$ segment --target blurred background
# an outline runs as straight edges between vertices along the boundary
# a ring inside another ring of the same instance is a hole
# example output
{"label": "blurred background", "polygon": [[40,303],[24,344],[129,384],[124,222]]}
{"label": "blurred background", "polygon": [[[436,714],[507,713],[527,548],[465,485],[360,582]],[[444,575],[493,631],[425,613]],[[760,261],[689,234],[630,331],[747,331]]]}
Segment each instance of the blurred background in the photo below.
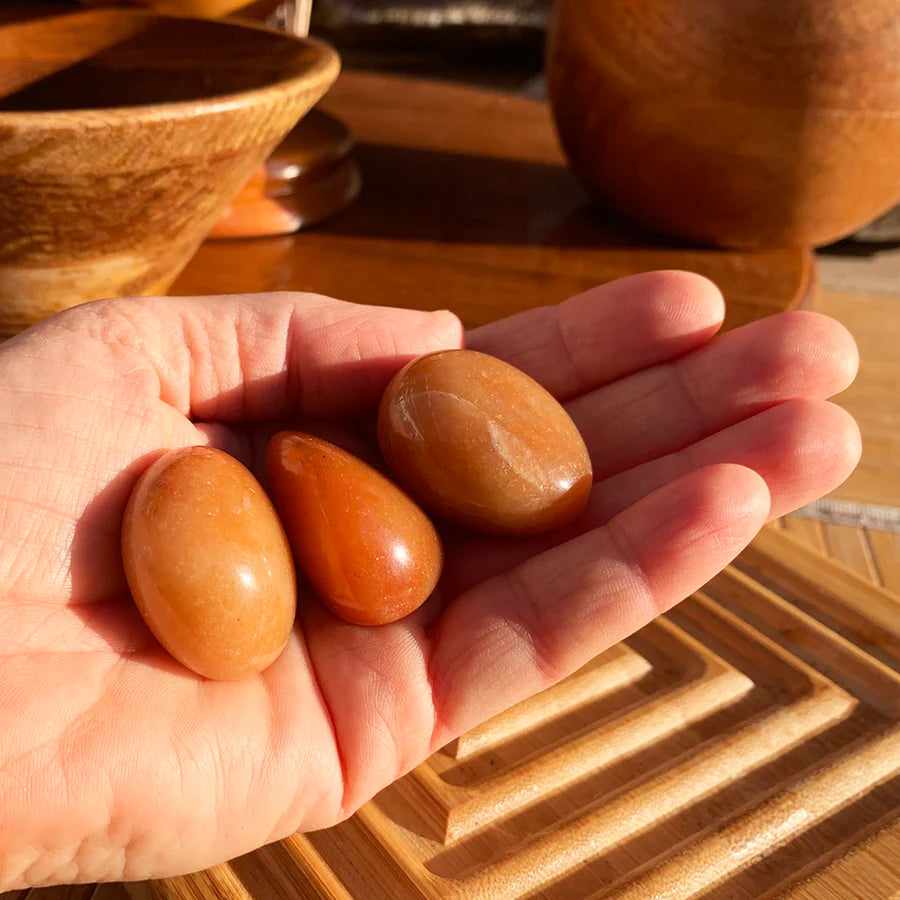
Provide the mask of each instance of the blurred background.
{"label": "blurred background", "polygon": [[[546,99],[545,56],[546,33],[554,0],[386,0],[316,0],[312,8],[311,31],[331,42],[341,53],[345,66],[458,81],[508,89],[536,99]],[[860,244],[859,252],[866,252],[864,245],[900,242],[900,205],[854,233],[852,239]],[[294,3],[281,4],[272,19],[284,23]]]}
{"label": "blurred background", "polygon": [[[82,6],[146,6],[162,12],[219,17],[229,15],[267,20],[269,24],[288,30],[309,26],[310,33],[331,43],[341,55],[344,69],[361,69],[438,79],[507,90],[535,99],[547,99],[545,47],[554,0],[338,0],[174,0],[81,0]],[[865,254],[900,241],[900,205],[855,230],[840,248],[844,252]],[[19,4],[48,5],[46,0],[12,0]],[[833,3],[821,7],[823,17],[828,17]],[[55,0],[60,4],[78,5],[79,0]],[[738,8],[748,4],[735,4],[735,15],[743,15]]]}

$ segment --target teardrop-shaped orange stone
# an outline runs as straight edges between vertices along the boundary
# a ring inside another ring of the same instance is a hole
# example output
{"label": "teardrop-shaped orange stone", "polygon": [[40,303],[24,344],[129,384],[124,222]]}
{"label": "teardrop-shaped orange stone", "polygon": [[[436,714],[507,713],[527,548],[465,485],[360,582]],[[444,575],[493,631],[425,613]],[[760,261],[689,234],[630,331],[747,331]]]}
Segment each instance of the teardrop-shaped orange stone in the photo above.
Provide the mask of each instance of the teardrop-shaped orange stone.
{"label": "teardrop-shaped orange stone", "polygon": [[298,564],[322,602],[343,619],[356,624],[373,625],[396,621],[419,607],[432,593],[440,574],[443,556],[440,541],[432,523],[411,499],[383,475],[358,458],[327,441],[299,432],[281,432],[272,438],[267,449],[266,471],[267,483]]}

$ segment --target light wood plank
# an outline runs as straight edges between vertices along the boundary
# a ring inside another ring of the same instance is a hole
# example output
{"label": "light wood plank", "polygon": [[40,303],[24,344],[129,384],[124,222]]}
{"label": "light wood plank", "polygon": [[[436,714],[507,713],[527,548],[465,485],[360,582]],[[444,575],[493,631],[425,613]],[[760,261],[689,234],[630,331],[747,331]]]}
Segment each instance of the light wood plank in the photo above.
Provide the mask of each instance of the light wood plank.
{"label": "light wood plank", "polygon": [[766,583],[775,585],[794,601],[802,602],[805,611],[825,616],[830,626],[840,629],[841,634],[853,640],[875,656],[888,655],[894,659],[900,659],[900,608],[896,595],[872,584],[841,564],[824,558],[806,545],[785,533],[780,534],[769,529],[764,529],[738,559],[734,565]]}
{"label": "light wood plank", "polygon": [[849,897],[863,896],[868,900],[893,900],[900,897],[900,823],[888,827],[861,846],[824,869],[803,880],[787,891],[776,895],[782,900],[845,900]]}
{"label": "light wood plank", "polygon": [[[896,772],[900,749],[900,727],[886,736],[842,757],[833,765],[817,773],[797,786],[749,812],[703,840],[689,846],[622,889],[601,895],[610,900],[647,900],[652,897],[670,900],[688,900],[712,888],[736,871],[758,860],[855,798],[858,793]],[[847,896],[859,896],[858,889]]]}
{"label": "light wood plank", "polygon": [[831,494],[836,498],[866,503],[900,506],[900,397],[897,392],[900,381],[900,301],[897,297],[825,290],[820,293],[816,309],[838,319],[850,330],[860,347],[860,375],[849,389],[834,400],[853,414],[860,426],[863,439],[863,456],[860,465],[847,481]]}
{"label": "light wood plank", "polygon": [[827,555],[827,544],[822,523],[813,519],[794,517],[785,517],[783,521],[783,529],[792,536],[802,541],[821,555]]}
{"label": "light wood plank", "polygon": [[865,532],[867,540],[878,575],[879,582],[886,588],[900,595],[900,534],[893,532],[886,532],[869,529]]}
{"label": "light wood plank", "polygon": [[824,555],[836,560],[847,566],[860,575],[875,584],[883,584],[879,574],[865,530],[856,527],[834,524],[825,524],[823,528],[824,542]]}

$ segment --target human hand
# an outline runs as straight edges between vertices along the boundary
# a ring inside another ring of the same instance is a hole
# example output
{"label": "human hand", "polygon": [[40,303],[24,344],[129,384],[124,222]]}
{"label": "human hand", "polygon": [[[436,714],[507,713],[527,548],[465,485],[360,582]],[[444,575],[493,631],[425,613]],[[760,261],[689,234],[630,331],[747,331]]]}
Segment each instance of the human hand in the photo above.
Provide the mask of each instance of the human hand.
{"label": "human hand", "polygon": [[823,399],[847,387],[856,372],[856,349],[842,325],[814,313],[786,313],[713,338],[724,312],[719,294],[705,279],[681,273],[649,273],[599,287],[555,307],[530,311],[470,332],[466,345],[502,357],[528,372],[565,403],[591,450],[596,482],[586,514],[563,532],[517,541],[446,532],[446,570],[435,594],[415,615],[392,625],[369,628],[342,623],[312,598],[300,597],[297,627],[283,655],[265,672],[240,684],[205,681],[182,667],[155,642],[129,598],[119,556],[119,528],[128,493],[142,470],[164,449],[211,442],[259,471],[267,437],[284,426],[308,428],[365,455],[376,403],[392,374],[413,355],[460,345],[464,335],[453,315],[355,306],[311,295],[103,301],[54,317],[0,347],[0,890],[48,883],[148,878],[197,870],[291,833],[335,824],[386,785],[466,729],[559,680],[691,593],[727,564],[767,521],[821,496],[845,479],[859,459],[859,435],[851,417]]}

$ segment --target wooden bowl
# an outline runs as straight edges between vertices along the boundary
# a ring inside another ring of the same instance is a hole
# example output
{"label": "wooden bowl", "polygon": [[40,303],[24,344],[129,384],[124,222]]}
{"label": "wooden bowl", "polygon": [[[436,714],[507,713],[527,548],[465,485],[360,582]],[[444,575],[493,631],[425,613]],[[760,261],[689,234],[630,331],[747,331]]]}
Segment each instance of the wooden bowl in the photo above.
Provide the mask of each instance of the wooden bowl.
{"label": "wooden bowl", "polygon": [[105,9],[35,14],[9,13],[0,33],[0,333],[11,334],[56,311],[81,302],[106,296],[164,293],[254,169],[304,113],[322,96],[338,74],[339,60],[334,51],[317,42],[250,25],[164,16],[137,10]]}
{"label": "wooden bowl", "polygon": [[127,6],[143,7],[168,15],[176,15],[203,18],[218,18],[236,13],[262,18],[274,12],[282,0],[78,0],[82,5],[92,7]]}
{"label": "wooden bowl", "polygon": [[816,245],[830,242],[857,229],[891,207],[900,196],[900,8],[897,0],[572,0],[557,0],[551,22],[547,61],[550,96],[559,134],[574,171],[607,203],[637,222],[657,231],[706,243],[742,248],[778,245]]}

